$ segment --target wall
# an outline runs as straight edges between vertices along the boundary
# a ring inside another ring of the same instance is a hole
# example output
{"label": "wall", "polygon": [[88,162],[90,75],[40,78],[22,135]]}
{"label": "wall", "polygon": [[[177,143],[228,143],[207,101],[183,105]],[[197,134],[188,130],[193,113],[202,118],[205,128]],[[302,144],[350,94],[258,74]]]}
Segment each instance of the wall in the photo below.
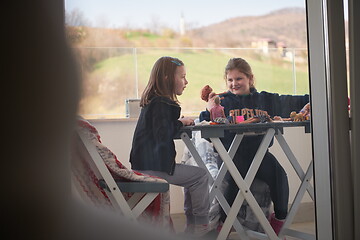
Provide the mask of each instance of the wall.
{"label": "wall", "polygon": [[[133,134],[136,124],[136,119],[120,119],[118,120],[94,120],[90,122],[96,127],[100,134],[103,143],[116,154],[118,158],[126,167],[130,168],[129,160],[129,156]],[[304,128],[300,127],[295,128],[284,128],[284,137],[297,158],[305,172],[312,157],[311,138],[311,134],[305,134]],[[300,181],[292,167],[276,140],[270,150],[277,158],[288,174],[290,191],[290,203],[293,200],[299,185]],[[183,192],[181,187],[170,185],[171,199],[171,213],[183,213]],[[180,140],[175,141],[177,156],[176,161],[180,163],[185,144]],[[306,193],[302,202],[305,203],[311,202],[311,198]]]}

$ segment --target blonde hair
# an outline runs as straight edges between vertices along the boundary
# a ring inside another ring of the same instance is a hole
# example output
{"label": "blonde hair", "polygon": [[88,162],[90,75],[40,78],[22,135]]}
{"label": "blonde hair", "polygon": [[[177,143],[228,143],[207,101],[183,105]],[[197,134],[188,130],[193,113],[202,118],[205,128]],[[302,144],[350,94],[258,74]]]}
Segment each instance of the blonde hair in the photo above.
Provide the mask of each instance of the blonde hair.
{"label": "blonde hair", "polygon": [[177,97],[175,93],[175,73],[178,66],[184,66],[184,63],[180,60],[176,58],[166,56],[158,59],[155,63],[151,71],[150,77],[148,83],[143,92],[141,97],[140,104],[141,108],[145,106],[150,102],[152,98],[156,96],[160,96],[167,97],[176,102],[178,102]]}
{"label": "blonde hair", "polygon": [[214,101],[215,104],[218,105],[220,104],[220,98],[217,94],[217,96],[215,96]]}

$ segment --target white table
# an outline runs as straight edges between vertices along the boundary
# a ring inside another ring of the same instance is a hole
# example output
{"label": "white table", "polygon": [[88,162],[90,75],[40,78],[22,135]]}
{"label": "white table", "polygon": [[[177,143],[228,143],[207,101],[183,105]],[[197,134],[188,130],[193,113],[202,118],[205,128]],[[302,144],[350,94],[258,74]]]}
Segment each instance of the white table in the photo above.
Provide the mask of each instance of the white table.
{"label": "white table", "polygon": [[[260,123],[234,124],[208,125],[200,125],[183,127],[180,132],[180,136],[199,166],[203,168],[207,169],[199,154],[190,139],[192,131],[201,131],[202,138],[209,138],[223,161],[223,163],[214,181],[209,172],[208,173],[211,185],[210,192],[210,202],[216,197],[221,206],[227,215],[227,217],[219,234],[217,239],[226,239],[233,225],[241,239],[250,239],[250,237],[260,239],[279,239],[286,235],[308,240],[316,239],[314,235],[293,230],[289,228],[300,205],[302,199],[306,191],[314,201],[314,190],[310,183],[313,173],[313,160],[309,165],[305,173],[283,136],[283,128],[288,127],[296,127],[303,126],[306,133],[310,132],[310,121],[304,122],[282,122]],[[287,217],[278,237],[273,230],[250,190],[250,186],[254,178],[264,156],[274,136],[293,167],[301,181],[299,188],[289,211]],[[249,134],[264,135],[263,139],[259,147],[245,178],[241,176],[232,160],[244,136]],[[266,234],[256,232],[244,229],[237,219],[237,215],[244,200],[246,200],[263,228]],[[235,182],[239,186],[239,191],[231,208],[220,191],[220,185],[227,171],[229,171]],[[234,132],[235,136],[230,147],[227,152],[220,139],[224,135],[224,131]]]}

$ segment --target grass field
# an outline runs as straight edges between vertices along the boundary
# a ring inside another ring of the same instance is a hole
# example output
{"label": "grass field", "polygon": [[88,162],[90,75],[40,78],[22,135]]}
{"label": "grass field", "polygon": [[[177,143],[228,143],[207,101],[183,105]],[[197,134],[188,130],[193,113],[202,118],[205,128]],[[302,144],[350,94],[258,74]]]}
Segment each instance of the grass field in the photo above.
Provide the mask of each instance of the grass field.
{"label": "grass field", "polygon": [[148,80],[151,69],[155,61],[162,56],[172,56],[181,59],[185,64],[187,71],[187,78],[189,83],[183,95],[179,97],[184,114],[196,115],[205,108],[205,103],[200,98],[200,91],[203,86],[208,84],[218,93],[226,90],[225,82],[223,76],[224,68],[229,58],[236,57],[243,57],[249,62],[253,69],[256,88],[260,91],[276,92],[280,94],[305,94],[309,93],[309,82],[306,62],[297,61],[295,65],[290,61],[280,58],[276,52],[269,55],[260,54],[257,49],[172,49],[140,48],[135,51],[124,51],[116,54],[109,52],[109,57],[96,63],[92,68],[92,70],[83,74],[84,77],[83,98],[81,102],[81,114],[86,115],[90,114],[97,118],[104,118],[125,117],[125,98],[139,98]]}

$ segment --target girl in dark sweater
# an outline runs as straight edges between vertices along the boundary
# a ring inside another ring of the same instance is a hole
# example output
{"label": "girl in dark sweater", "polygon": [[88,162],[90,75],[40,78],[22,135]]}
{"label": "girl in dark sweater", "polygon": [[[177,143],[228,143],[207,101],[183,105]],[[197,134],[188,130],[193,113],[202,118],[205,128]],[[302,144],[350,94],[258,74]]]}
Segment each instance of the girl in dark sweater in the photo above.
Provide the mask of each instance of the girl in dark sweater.
{"label": "girl in dark sweater", "polygon": [[182,61],[176,58],[168,57],[162,57],[157,60],[152,69],[149,81],[142,95],[140,104],[142,108],[133,137],[132,149],[130,155],[130,160],[132,169],[151,175],[160,177],[172,184],[184,187],[185,200],[184,204],[184,208],[187,220],[187,226],[186,231],[194,233],[197,236],[201,236],[209,231],[208,224],[209,220],[208,215],[210,204],[209,200],[208,177],[205,169],[199,167],[180,164],[176,164],[175,159],[176,153],[173,139],[181,127],[194,124],[193,119],[180,117],[181,109],[176,97],[182,94],[188,82],[186,78],[186,72],[185,67]]}
{"label": "girl in dark sweater", "polygon": [[[221,105],[224,107],[225,115],[229,116],[231,112],[239,112],[245,114],[245,118],[257,115],[269,114],[271,116],[289,117],[291,111],[299,112],[305,104],[309,102],[309,95],[299,96],[284,95],[280,96],[275,93],[262,92],[258,93],[254,86],[254,76],[250,66],[243,58],[234,58],[230,59],[225,69],[224,77],[229,91],[219,95],[221,100]],[[277,235],[278,234],[287,215],[289,192],[287,174],[274,156],[267,150],[257,173],[256,177],[269,185],[271,197],[274,205],[274,209],[275,213],[271,216],[270,223]],[[244,136],[244,137],[233,159],[234,162],[242,177],[245,177],[260,144],[263,136]],[[238,191],[238,187],[228,172],[224,180],[229,182],[228,187],[225,191],[224,195],[230,205],[232,205]],[[234,137],[234,133],[225,132],[224,138],[221,139],[226,149],[228,150]],[[200,121],[206,120],[210,121],[210,114],[207,110],[200,113]],[[210,98],[207,109],[211,109],[213,104]],[[226,216],[223,211],[221,218],[224,222]]]}

